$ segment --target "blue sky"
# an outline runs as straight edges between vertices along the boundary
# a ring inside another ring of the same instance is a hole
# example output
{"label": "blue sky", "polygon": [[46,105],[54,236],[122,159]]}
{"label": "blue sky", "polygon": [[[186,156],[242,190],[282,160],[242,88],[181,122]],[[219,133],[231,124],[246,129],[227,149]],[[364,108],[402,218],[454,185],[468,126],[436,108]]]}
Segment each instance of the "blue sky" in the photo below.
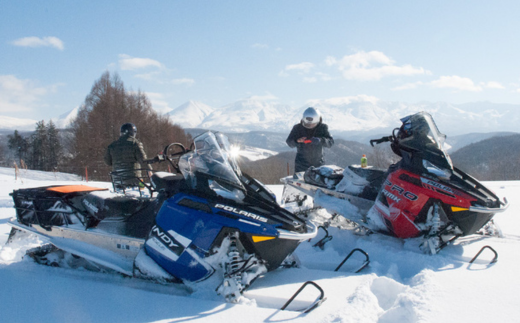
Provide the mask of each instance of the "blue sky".
{"label": "blue sky", "polygon": [[360,95],[374,96],[382,100],[413,103],[421,101],[459,103],[485,101],[520,104],[520,38],[520,1],[360,1],[283,1],[227,1],[12,1],[0,0],[0,115],[41,120],[59,116],[82,104],[93,84],[105,71],[118,72],[127,89],[146,91],[155,109],[164,113],[192,99],[217,107],[248,97],[257,97],[302,107],[307,100]]}

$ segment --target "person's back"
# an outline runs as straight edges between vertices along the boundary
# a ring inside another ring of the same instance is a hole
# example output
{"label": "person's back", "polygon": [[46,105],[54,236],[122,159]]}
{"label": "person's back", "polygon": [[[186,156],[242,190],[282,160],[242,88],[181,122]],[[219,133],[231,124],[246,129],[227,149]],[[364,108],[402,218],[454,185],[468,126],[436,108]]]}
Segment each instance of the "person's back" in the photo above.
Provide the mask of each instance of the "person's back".
{"label": "person's back", "polygon": [[[126,123],[121,128],[121,135],[119,139],[111,143],[106,150],[105,159],[105,163],[110,166],[112,166],[112,171],[117,174],[120,180],[124,180],[125,183],[136,182],[133,180],[137,177],[141,177],[141,173],[140,169],[145,167],[142,162],[147,159],[142,143],[135,138],[137,130],[135,125]],[[149,165],[146,166],[150,169]]]}

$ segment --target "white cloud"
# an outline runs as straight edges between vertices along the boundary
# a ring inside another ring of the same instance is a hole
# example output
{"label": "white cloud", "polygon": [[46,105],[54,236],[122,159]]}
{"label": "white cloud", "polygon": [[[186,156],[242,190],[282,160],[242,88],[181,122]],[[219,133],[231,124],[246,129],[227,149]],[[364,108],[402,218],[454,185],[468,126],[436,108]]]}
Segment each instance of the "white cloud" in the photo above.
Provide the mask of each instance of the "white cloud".
{"label": "white cloud", "polygon": [[328,66],[337,66],[338,70],[342,72],[343,77],[350,80],[360,80],[364,81],[375,80],[379,80],[384,77],[393,76],[407,76],[431,74],[432,73],[421,67],[419,69],[408,64],[406,65],[397,66],[394,61],[381,52],[377,51],[366,52],[362,51],[355,54],[342,57],[340,60],[330,56],[325,59],[325,64]]}
{"label": "white cloud", "polygon": [[433,81],[430,83],[433,87],[438,88],[450,88],[461,91],[466,91],[477,92],[482,91],[482,87],[474,84],[474,82],[470,79],[454,75],[452,76],[442,76],[437,80]]}
{"label": "white cloud", "polygon": [[255,49],[269,49],[269,45],[266,44],[256,43],[251,46],[251,47]]}
{"label": "white cloud", "polygon": [[485,83],[481,83],[482,86],[487,88],[494,89],[505,89],[505,88],[501,83],[493,81],[492,81]]}
{"label": "white cloud", "polygon": [[361,95],[342,97],[338,97],[326,99],[325,100],[321,99],[316,99],[308,100],[305,105],[312,106],[320,106],[321,104],[330,105],[340,106],[344,105],[348,105],[354,102],[366,102],[374,104],[377,104],[379,101],[378,97],[361,94]]}
{"label": "white cloud", "polygon": [[316,83],[318,81],[316,77],[304,77],[303,80],[304,83]]}
{"label": "white cloud", "polygon": [[195,80],[188,78],[182,78],[178,79],[174,79],[173,78],[172,83],[176,85],[182,84],[185,84],[189,86],[193,85],[195,82]]}
{"label": "white cloud", "polygon": [[140,69],[152,66],[153,67],[163,68],[163,65],[159,62],[155,60],[147,58],[140,58],[132,57],[128,55],[124,54],[120,54],[119,57],[120,57],[119,62],[120,68],[123,70],[133,70]]}
{"label": "white cloud", "polygon": [[41,38],[37,37],[25,37],[16,40],[12,42],[15,46],[28,47],[54,47],[60,50],[64,50],[64,43],[59,38],[55,37],[45,37]]}
{"label": "white cloud", "polygon": [[149,98],[151,103],[154,110],[161,114],[165,114],[172,111],[174,110],[168,106],[170,105],[166,101],[163,94],[162,93],[152,92],[146,92],[147,97]]}
{"label": "white cloud", "polygon": [[403,90],[408,90],[417,88],[425,83],[422,82],[420,81],[417,82],[404,84],[403,85],[392,88],[392,90],[398,91]]}
{"label": "white cloud", "polygon": [[332,80],[332,77],[329,75],[325,73],[320,72],[316,72],[318,73],[315,73],[317,77],[318,77],[323,81],[328,81]]}
{"label": "white cloud", "polygon": [[287,65],[284,70],[285,71],[299,71],[303,73],[309,73],[311,69],[315,66],[313,63],[307,62],[301,62],[303,63]]}
{"label": "white cloud", "polygon": [[483,88],[498,89],[504,89],[504,86],[497,82],[482,82],[477,85],[470,79],[457,76],[443,76],[438,79],[428,83],[421,82],[421,81],[410,83],[404,84],[391,89],[395,91],[415,89],[421,86],[425,85],[429,85],[435,88],[449,88],[461,91],[467,91],[478,92],[483,90]]}
{"label": "white cloud", "polygon": [[158,80],[160,73],[158,72],[149,72],[151,73],[136,74],[134,77],[142,79],[147,81]]}
{"label": "white cloud", "polygon": [[30,80],[22,80],[13,75],[0,75],[0,113],[29,111],[33,109],[41,98],[51,92],[55,91],[56,86],[42,87],[37,86],[35,82]]}

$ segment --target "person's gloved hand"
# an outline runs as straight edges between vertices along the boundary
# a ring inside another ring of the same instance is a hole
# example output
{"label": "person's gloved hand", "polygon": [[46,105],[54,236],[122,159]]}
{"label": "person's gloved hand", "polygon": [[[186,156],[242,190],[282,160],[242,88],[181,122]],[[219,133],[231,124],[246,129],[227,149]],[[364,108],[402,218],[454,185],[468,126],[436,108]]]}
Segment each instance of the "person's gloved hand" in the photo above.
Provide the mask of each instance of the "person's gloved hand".
{"label": "person's gloved hand", "polygon": [[311,139],[311,145],[316,145],[321,144],[321,142],[320,138],[314,137],[312,138]]}

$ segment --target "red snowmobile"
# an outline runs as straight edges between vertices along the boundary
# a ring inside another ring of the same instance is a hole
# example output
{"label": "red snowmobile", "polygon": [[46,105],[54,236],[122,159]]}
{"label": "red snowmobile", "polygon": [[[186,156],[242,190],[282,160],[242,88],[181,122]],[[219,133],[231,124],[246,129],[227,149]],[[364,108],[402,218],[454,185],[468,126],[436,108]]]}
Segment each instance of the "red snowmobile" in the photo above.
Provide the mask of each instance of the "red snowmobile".
{"label": "red snowmobile", "polygon": [[402,118],[402,126],[393,130],[392,136],[370,141],[371,145],[389,142],[394,153],[402,157],[399,162],[390,166],[388,170],[383,170],[350,166],[344,170],[334,166],[323,166],[319,168],[311,168],[304,172],[282,179],[285,183],[283,198],[287,201],[302,200],[305,194],[313,197],[315,205],[326,208],[330,213],[343,215],[346,219],[372,231],[382,232],[402,239],[420,237],[425,238],[420,247],[426,252],[434,254],[457,238],[475,233],[488,223],[496,213],[506,210],[508,206],[507,200],[500,201],[497,195],[483,185],[477,180],[454,166],[448,154],[443,146],[446,136],[439,131],[430,114],[422,112]]}

